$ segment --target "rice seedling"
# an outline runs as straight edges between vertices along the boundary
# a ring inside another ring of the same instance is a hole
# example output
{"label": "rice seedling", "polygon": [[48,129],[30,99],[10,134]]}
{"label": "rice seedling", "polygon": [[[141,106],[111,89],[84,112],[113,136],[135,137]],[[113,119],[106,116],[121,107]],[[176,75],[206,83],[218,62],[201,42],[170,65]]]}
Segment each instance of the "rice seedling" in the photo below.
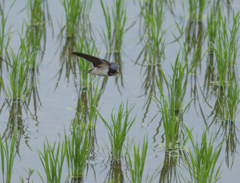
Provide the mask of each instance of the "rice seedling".
{"label": "rice seedling", "polygon": [[6,96],[14,100],[24,100],[28,94],[31,87],[31,86],[28,85],[28,74],[29,65],[31,62],[31,54],[28,53],[24,38],[20,38],[21,44],[17,53],[14,53],[14,51],[11,47],[6,53],[7,54],[7,58],[10,68],[9,75],[10,83],[10,87],[6,86],[6,83],[3,82],[3,80],[0,81],[3,87]]}
{"label": "rice seedling", "polygon": [[197,1],[199,0],[189,0],[187,1],[182,1],[182,6],[185,12],[188,12],[187,18],[191,21],[193,21],[198,22],[203,21],[204,17],[204,14],[209,5],[211,1],[207,0]]}
{"label": "rice seedling", "polygon": [[[221,175],[220,171],[221,167],[221,165],[217,167],[217,162],[221,149],[224,140],[221,142],[215,147],[213,143],[213,136],[212,134],[209,140],[207,137],[207,130],[204,131],[202,135],[201,143],[199,144],[197,140],[194,140],[192,133],[191,129],[190,131],[185,125],[186,132],[188,133],[190,141],[191,141],[192,149],[193,150],[189,149],[189,158],[186,162],[185,168],[188,170],[190,175],[191,181],[198,183],[202,182],[211,183],[217,182],[220,179]],[[189,180],[185,180],[182,175],[184,182],[189,182]]]}
{"label": "rice seedling", "polygon": [[[142,149],[142,154],[140,154],[139,150],[139,146],[137,147],[136,147],[135,143],[133,148],[134,152],[134,162],[132,162],[131,158],[129,153],[127,153],[127,161],[129,165],[130,170],[131,180],[129,180],[133,183],[140,183],[142,182],[142,178],[144,170],[145,162],[147,153],[148,145],[148,138],[143,137],[145,138],[144,139]],[[148,180],[144,181],[147,182],[147,181]]]}
{"label": "rice seedling", "polygon": [[16,143],[17,133],[17,129],[15,128],[13,135],[9,143],[7,139],[5,139],[5,143],[1,136],[0,137],[0,160],[1,164],[2,180],[3,182],[10,183],[13,173],[13,166],[16,153],[16,146],[15,148]]}
{"label": "rice seedling", "polygon": [[229,34],[228,31],[228,27],[226,19],[226,17],[222,18],[221,19],[221,28],[219,31],[216,43],[214,46],[214,50],[216,57],[216,61],[217,79],[216,81],[212,81],[213,84],[219,85],[223,87],[227,85],[229,85],[229,78],[231,77],[231,73],[233,72],[237,57],[238,51],[238,43],[239,37],[238,37],[240,22],[240,13],[234,14],[234,11],[232,15],[233,19],[232,26],[229,30]]}
{"label": "rice seedling", "polygon": [[90,146],[88,132],[90,128],[91,124],[86,125],[81,115],[81,121],[79,125],[78,123],[78,119],[75,119],[72,123],[72,133],[70,137],[67,136],[66,131],[65,134],[65,146],[64,146],[66,154],[66,158],[68,167],[70,174],[68,178],[81,179],[84,177],[84,171],[86,166],[86,162],[90,152],[89,150]]}
{"label": "rice seedling", "polygon": [[165,147],[167,150],[171,150],[172,148],[176,148],[178,140],[179,140],[179,135],[181,130],[181,126],[183,126],[179,123],[179,119],[175,114],[175,110],[173,109],[169,109],[169,104],[164,96],[165,95],[161,95],[159,100],[157,97],[154,97],[154,99],[158,106],[160,103],[160,106],[162,114],[162,119],[161,121],[163,122],[165,137]]}
{"label": "rice seedling", "polygon": [[28,23],[27,24],[33,27],[36,26],[38,26],[40,23],[43,27],[48,23],[52,28],[52,21],[51,16],[49,11],[48,2],[47,0],[28,0],[27,3],[27,15],[29,19]]}
{"label": "rice seedling", "polygon": [[233,80],[233,76],[230,80],[230,84],[224,92],[223,98],[218,98],[218,102],[221,109],[221,113],[220,120],[235,121],[236,116],[238,112],[238,106],[240,102],[239,97],[240,92],[239,88],[238,83]]}
{"label": "rice seedling", "polygon": [[84,24],[91,8],[92,4],[92,0],[60,0],[60,2],[63,6],[65,11],[65,17],[66,23],[62,29],[61,32],[63,32],[65,28],[66,30],[66,36],[69,37],[74,37],[78,34],[80,30],[81,24]]}
{"label": "rice seedling", "polygon": [[74,118],[78,118],[79,116],[79,114],[83,113],[83,117],[85,121],[91,124],[91,127],[95,127],[96,125],[96,120],[98,115],[97,111],[98,103],[102,92],[103,91],[98,89],[99,79],[98,80],[96,84],[91,83],[87,84],[90,86],[87,88],[83,89],[79,89],[79,98],[78,103],[76,109],[76,117]]}
{"label": "rice seedling", "polygon": [[187,68],[187,63],[182,64],[179,60],[179,54],[178,52],[174,67],[171,63],[171,65],[173,72],[173,76],[171,77],[169,82],[161,69],[161,71],[163,75],[164,80],[166,84],[168,93],[168,99],[165,97],[163,92],[162,85],[160,81],[156,75],[156,78],[157,82],[159,90],[160,90],[160,95],[159,97],[155,96],[153,96],[153,98],[156,103],[159,107],[162,113],[162,120],[164,128],[165,136],[165,145],[167,150],[178,148],[178,143],[180,139],[180,133],[182,130],[182,121],[181,119],[183,115],[188,108],[192,100],[188,103],[184,110],[183,109],[183,100],[185,95],[187,83],[188,76],[190,69],[187,71],[186,66]]}
{"label": "rice seedling", "polygon": [[47,1],[43,0],[28,0],[27,2],[26,13],[27,11],[28,20],[24,20],[22,28],[22,32],[26,31],[25,32],[25,40],[27,47],[28,56],[34,57],[32,58],[27,58],[32,61],[31,62],[29,66],[29,68],[35,71],[38,67],[42,60],[44,54],[46,43],[46,27],[48,23],[52,28],[52,22],[50,14],[48,9],[48,5]]}
{"label": "rice seedling", "polygon": [[[141,1],[139,1],[139,4],[141,9],[141,13],[143,17],[144,21],[144,26],[146,31],[146,35],[140,35],[143,36],[145,45],[140,55],[138,56],[140,57],[142,53],[143,53],[145,49],[149,54],[145,54],[143,63],[143,65],[146,61],[148,66],[151,65],[159,65],[161,59],[164,55],[165,46],[165,42],[166,30],[163,30],[162,26],[165,18],[164,15],[167,10],[164,10],[164,1],[159,2],[159,1],[150,0],[147,4],[145,8],[144,4],[143,6]],[[148,60],[147,58],[148,55]]]}
{"label": "rice seedling", "polygon": [[125,104],[121,103],[118,109],[118,113],[116,117],[115,115],[114,117],[113,110],[111,116],[112,123],[109,124],[101,115],[98,111],[99,115],[108,131],[109,141],[110,139],[111,151],[111,155],[112,159],[117,159],[121,158],[124,142],[128,133],[132,126],[136,118],[136,115],[134,118],[130,119],[129,120],[129,116],[134,107],[132,104],[129,108],[127,101],[126,105],[125,110],[124,112],[124,105]]}
{"label": "rice seedling", "polygon": [[[168,93],[168,104],[171,110],[175,110],[178,111],[182,109],[183,107],[183,102],[186,90],[188,77],[189,74],[191,69],[188,69],[188,65],[189,64],[180,62],[179,56],[180,54],[179,52],[176,58],[174,66],[173,66],[170,62],[173,73],[172,78],[170,75],[170,81],[168,81],[166,77],[161,68],[158,68],[161,70],[162,74],[162,76],[166,84]],[[160,80],[156,77],[158,87],[161,93],[162,93],[162,88]]]}
{"label": "rice seedling", "polygon": [[[8,30],[4,30],[6,29],[6,25],[9,13],[9,12],[11,9],[14,4],[15,4],[16,0],[14,0],[10,6],[8,11],[6,14],[5,11],[5,3],[3,0],[0,4],[0,12],[1,18],[0,27],[1,25],[0,34],[0,59],[2,59],[4,52],[4,48],[6,51],[8,47],[10,42],[11,36],[10,36],[12,32],[11,31],[11,26]],[[7,38],[7,43],[6,41]]]}
{"label": "rice seedling", "polygon": [[[21,183],[24,183],[25,182],[24,178],[25,179],[29,182],[27,183],[30,183],[30,179],[35,170],[36,169],[31,169],[30,165],[28,170],[24,169],[25,171],[26,173],[27,171],[28,177],[26,178],[20,177]],[[33,179],[32,182],[33,183]]]}
{"label": "rice seedling", "polygon": [[102,27],[102,33],[100,33],[100,35],[105,45],[106,51],[110,53],[111,52],[121,52],[122,50],[122,46],[124,34],[130,29],[133,25],[127,28],[125,28],[127,19],[126,8],[126,4],[124,0],[114,0],[111,9],[111,14],[108,5],[104,5],[103,1],[101,0],[101,5],[104,15],[107,31],[106,33]]}
{"label": "rice seedling", "polygon": [[[66,154],[65,149],[65,142],[60,142],[56,143],[56,140],[53,145],[50,145],[47,138],[45,139],[43,151],[42,153],[39,149],[38,152],[38,154],[45,172],[46,180],[47,183],[57,183],[61,182],[62,171],[63,165],[65,158]],[[39,177],[41,178],[42,182],[45,182],[41,174],[38,172]]]}
{"label": "rice seedling", "polygon": [[216,8],[213,4],[213,7],[210,8],[207,19],[207,31],[208,37],[209,55],[213,56],[214,52],[214,47],[216,40],[218,32],[218,28],[220,25],[221,20],[222,16],[221,13],[222,13],[220,8]]}

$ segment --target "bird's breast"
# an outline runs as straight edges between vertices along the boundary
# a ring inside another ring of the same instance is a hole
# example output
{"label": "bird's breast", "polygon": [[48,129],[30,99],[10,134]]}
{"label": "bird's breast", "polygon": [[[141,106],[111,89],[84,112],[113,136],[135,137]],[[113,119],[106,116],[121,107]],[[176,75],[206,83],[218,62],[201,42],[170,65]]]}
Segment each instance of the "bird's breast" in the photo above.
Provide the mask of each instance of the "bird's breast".
{"label": "bird's breast", "polygon": [[94,75],[103,76],[108,76],[108,69],[103,68],[99,68],[95,67],[95,69],[94,67],[90,73]]}

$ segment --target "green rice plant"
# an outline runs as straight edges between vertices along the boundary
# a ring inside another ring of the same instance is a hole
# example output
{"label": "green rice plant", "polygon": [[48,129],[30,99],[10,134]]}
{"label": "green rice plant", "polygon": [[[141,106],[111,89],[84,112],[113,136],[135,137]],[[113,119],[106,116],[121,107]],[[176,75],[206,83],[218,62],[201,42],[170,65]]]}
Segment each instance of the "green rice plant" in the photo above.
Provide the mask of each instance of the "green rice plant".
{"label": "green rice plant", "polygon": [[69,37],[75,37],[78,33],[80,30],[81,24],[85,23],[86,17],[88,15],[92,5],[92,0],[60,0],[60,2],[63,6],[65,11],[65,17],[66,23],[62,29],[61,32],[66,28],[66,36]]}
{"label": "green rice plant", "polygon": [[207,30],[208,40],[209,50],[208,50],[210,55],[213,55],[214,51],[214,47],[216,40],[222,17],[221,14],[222,13],[220,8],[211,7],[208,13],[207,22]]}
{"label": "green rice plant", "polygon": [[78,118],[80,121],[79,116],[79,114],[83,113],[83,116],[82,116],[86,122],[91,123],[91,127],[95,127],[96,125],[96,120],[98,115],[97,110],[98,104],[102,91],[103,90],[99,90],[98,86],[99,82],[99,78],[96,84],[93,83],[89,83],[88,86],[90,87],[83,89],[79,89],[79,94],[78,103],[76,109],[76,117],[74,118]]}
{"label": "green rice plant", "polygon": [[4,141],[0,135],[0,160],[1,164],[2,180],[4,182],[9,183],[11,182],[11,178],[13,174],[13,166],[16,153],[16,147],[15,149],[17,133],[17,128],[15,128],[13,135],[11,139],[10,144],[6,138],[4,143]]}
{"label": "green rice plant", "polygon": [[200,0],[202,1],[194,0],[190,0],[186,1],[182,1],[182,6],[185,12],[188,12],[188,17],[190,21],[193,21],[198,22],[203,21],[204,17],[204,14],[209,5],[211,1],[207,0]]}
{"label": "green rice plant", "polygon": [[136,115],[134,118],[130,119],[129,120],[129,116],[134,107],[134,105],[128,106],[128,102],[127,100],[125,112],[124,111],[124,105],[125,104],[121,103],[118,109],[118,113],[115,117],[112,110],[111,118],[112,122],[110,124],[103,118],[99,112],[98,111],[99,115],[108,131],[108,134],[111,146],[111,153],[112,159],[117,159],[121,158],[124,142],[128,133],[132,126],[136,118]]}
{"label": "green rice plant", "polygon": [[234,67],[232,67],[236,64],[236,60],[238,55],[238,47],[239,35],[238,37],[240,22],[240,15],[239,11],[235,16],[234,11],[232,15],[233,18],[232,27],[230,28],[228,33],[228,27],[227,22],[225,17],[221,19],[221,29],[219,29],[218,37],[217,38],[216,43],[214,46],[214,51],[216,56],[216,60],[217,80],[211,82],[213,83],[220,86],[224,87],[229,84],[229,79],[231,76],[232,71],[233,73]]}
{"label": "green rice plant", "polygon": [[[47,138],[45,139],[43,151],[42,153],[39,149],[38,152],[38,154],[45,172],[46,180],[47,183],[57,183],[61,182],[62,171],[63,165],[65,158],[66,153],[65,150],[65,144],[64,140],[61,144],[60,140],[57,144],[55,140],[54,145],[50,145]],[[43,179],[42,175],[38,172],[38,174],[43,182],[45,182]]]}
{"label": "green rice plant", "polygon": [[92,85],[92,87],[87,89],[88,101],[88,107],[89,115],[88,113],[89,119],[89,124],[90,122],[92,126],[95,126],[96,124],[96,120],[98,115],[97,110],[98,102],[100,98],[100,96],[102,92],[103,91],[98,89],[99,79],[98,80],[98,81],[96,85]]}
{"label": "green rice plant", "polygon": [[168,150],[170,150],[177,147],[177,144],[179,140],[180,136],[180,132],[182,128],[182,126],[181,124],[178,116],[176,116],[175,111],[174,109],[170,109],[170,106],[163,94],[162,94],[159,99],[155,96],[154,95],[154,99],[158,106],[159,105],[160,105],[161,113],[162,113],[162,117],[161,121],[163,122],[164,131],[165,135],[165,148]]}
{"label": "green rice plant", "polygon": [[36,26],[38,26],[40,24],[44,27],[47,22],[51,27],[52,25],[52,21],[51,16],[50,14],[47,0],[28,0],[27,3],[27,8],[26,6],[27,11],[27,15],[29,20],[27,24],[33,27]]}
{"label": "green rice plant", "polygon": [[[9,45],[10,41],[11,38],[10,35],[12,33],[11,30],[11,26],[6,32],[5,28],[6,30],[6,23],[8,18],[9,12],[14,4],[15,4],[16,0],[14,0],[12,4],[10,6],[9,10],[7,14],[5,14],[5,3],[3,0],[0,4],[0,13],[1,17],[0,28],[1,26],[0,31],[0,59],[2,58],[4,53],[4,48],[6,51]],[[6,43],[6,39],[7,37],[7,41]]]}
{"label": "green rice plant", "polygon": [[[148,145],[148,138],[144,138],[142,150],[142,154],[141,155],[139,151],[139,147],[140,146],[136,147],[135,143],[133,148],[134,150],[134,162],[132,162],[131,158],[129,153],[127,153],[127,161],[129,165],[131,178],[131,182],[134,183],[140,183],[142,182],[142,178],[144,170],[145,162],[147,153]],[[148,180],[144,181],[147,182],[147,181]]]}
{"label": "green rice plant", "polygon": [[[150,0],[147,5],[147,7],[143,6],[141,0],[139,0],[139,4],[141,9],[141,13],[143,17],[144,21],[144,26],[146,31],[146,35],[141,35],[144,39],[144,45],[146,45],[143,50],[142,53],[143,53],[145,49],[149,54],[145,55],[143,65],[146,61],[148,66],[151,65],[156,65],[160,64],[160,61],[164,54],[165,46],[165,42],[166,30],[163,30],[162,26],[165,18],[164,15],[167,10],[164,10],[164,1],[159,2],[159,1]],[[140,54],[139,58],[142,55]]]}
{"label": "green rice plant", "polygon": [[[188,64],[186,63],[182,62],[181,63],[179,58],[180,52],[179,52],[176,58],[174,66],[173,66],[170,62],[173,73],[172,78],[170,75],[170,81],[168,81],[161,68],[158,68],[161,70],[162,74],[162,76],[166,84],[168,92],[168,100],[169,106],[171,110],[181,110],[183,106],[183,102],[186,91],[187,85],[188,76],[191,69],[187,70]],[[161,93],[162,88],[160,80],[156,77],[158,87]]]}
{"label": "green rice plant", "polygon": [[[26,178],[20,177],[21,183],[24,183],[25,182],[24,178],[25,179],[29,182],[27,183],[30,183],[30,179],[35,170],[36,169],[31,169],[30,165],[28,170],[24,169],[25,171],[26,173],[27,171],[28,177]],[[33,183],[33,179],[32,182]]]}
{"label": "green rice plant", "polygon": [[101,5],[104,15],[107,31],[106,33],[102,27],[102,33],[100,33],[100,35],[105,45],[106,51],[110,53],[111,52],[121,52],[122,50],[122,46],[124,34],[129,30],[132,26],[125,28],[127,19],[126,6],[126,4],[124,0],[114,0],[111,9],[111,14],[108,5],[104,5],[103,1],[101,0]]}
{"label": "green rice plant", "polygon": [[180,139],[180,133],[182,130],[182,122],[181,118],[185,112],[188,108],[192,100],[188,103],[184,110],[183,109],[183,100],[185,95],[189,71],[186,70],[187,62],[186,64],[185,62],[183,66],[179,61],[179,54],[178,52],[174,67],[171,63],[171,66],[173,71],[173,75],[174,76],[170,77],[170,81],[167,81],[167,79],[162,70],[161,71],[163,75],[164,80],[166,84],[168,93],[168,99],[165,97],[163,92],[162,85],[160,81],[156,75],[156,78],[157,82],[159,90],[160,90],[160,95],[159,97],[155,96],[153,96],[153,98],[156,103],[159,107],[161,111],[162,115],[162,119],[164,128],[165,136],[165,143],[166,149],[170,149],[178,147],[177,141],[178,143]]}
{"label": "green rice plant", "polygon": [[91,124],[90,122],[87,126],[81,115],[81,121],[79,125],[78,123],[78,119],[72,120],[72,133],[70,137],[67,136],[67,135],[65,131],[65,144],[64,148],[65,148],[67,162],[68,168],[70,173],[69,178],[82,178],[84,175],[84,171],[86,166],[86,162],[89,156],[90,151],[89,150],[90,146],[88,132],[90,128]]}
{"label": "green rice plant", "polygon": [[[238,112],[238,106],[240,102],[239,96],[240,92],[238,84],[235,80],[234,82],[231,78],[229,88],[228,86],[226,90],[224,90],[224,98],[222,99],[218,99],[219,104],[221,109],[221,115],[220,120],[235,121],[236,116]],[[223,103],[220,102],[220,100],[223,100]]]}
{"label": "green rice plant", "polygon": [[[197,183],[214,183],[216,182],[220,179],[221,175],[220,171],[221,165],[217,167],[216,168],[218,158],[221,150],[222,145],[224,140],[222,141],[215,147],[213,143],[213,136],[212,134],[209,140],[207,137],[207,130],[203,131],[202,138],[200,144],[197,140],[195,141],[191,130],[190,130],[185,126],[186,131],[188,134],[192,145],[192,149],[193,150],[189,149],[189,160],[186,160],[186,164],[185,167],[188,171],[190,175],[191,181]],[[182,175],[184,182],[188,182],[190,181],[184,179]]]}
{"label": "green rice plant", "polygon": [[[28,3],[28,7],[27,5],[28,10],[29,22],[25,21],[23,25],[25,25],[26,26],[22,28],[22,31],[25,27],[26,31],[25,36],[27,47],[27,51],[32,54],[30,55],[33,57],[32,62],[29,67],[34,70],[36,68],[37,68],[42,60],[45,49],[46,41],[46,25],[47,25],[45,12],[48,10],[47,5],[45,5],[44,0],[35,0],[33,1],[29,0]],[[38,59],[41,60],[37,63],[36,63]],[[39,58],[36,57],[39,55]],[[42,45],[41,43],[42,40]]]}
{"label": "green rice plant", "polygon": [[[28,54],[26,59],[31,61],[31,63],[29,65],[29,69],[32,69],[30,70],[35,71],[39,66],[43,58],[44,53],[45,49],[41,50],[41,41],[45,30],[45,26],[43,27],[39,24],[34,27],[28,26],[26,22],[25,21],[26,29],[25,40],[26,44],[27,50],[26,50]],[[45,40],[44,43],[46,40],[45,38]],[[45,46],[45,43],[44,44]]]}
{"label": "green rice plant", "polygon": [[28,20],[24,21],[22,31],[24,30],[25,32],[25,37],[28,51],[31,55],[33,58],[30,60],[32,61],[29,66],[31,70],[36,70],[40,64],[43,58],[44,52],[45,54],[46,38],[47,38],[46,34],[46,30],[47,24],[52,28],[52,35],[53,33],[53,29],[52,20],[49,11],[48,2],[45,0],[28,0],[26,9],[27,9]]}
{"label": "green rice plant", "polygon": [[28,85],[28,73],[29,65],[31,62],[31,55],[28,55],[27,48],[25,43],[25,39],[20,37],[21,44],[17,53],[14,53],[14,50],[11,48],[6,52],[7,56],[8,63],[10,67],[9,74],[10,83],[10,87],[6,86],[6,85],[3,81],[3,80],[0,81],[3,86],[4,91],[7,97],[10,98],[14,100],[24,100],[28,94],[30,88],[32,87]]}

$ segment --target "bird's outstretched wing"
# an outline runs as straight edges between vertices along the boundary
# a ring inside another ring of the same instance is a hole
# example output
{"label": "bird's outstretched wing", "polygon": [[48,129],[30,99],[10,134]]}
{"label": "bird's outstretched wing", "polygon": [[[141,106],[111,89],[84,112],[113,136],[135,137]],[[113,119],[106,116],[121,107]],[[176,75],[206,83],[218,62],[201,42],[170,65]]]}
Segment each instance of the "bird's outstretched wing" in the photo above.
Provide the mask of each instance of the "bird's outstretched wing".
{"label": "bird's outstretched wing", "polygon": [[89,55],[84,53],[77,52],[73,52],[71,53],[77,56],[81,57],[88,61],[92,63],[94,67],[109,67],[110,65],[111,64],[107,61],[103,59],[101,59],[97,57]]}

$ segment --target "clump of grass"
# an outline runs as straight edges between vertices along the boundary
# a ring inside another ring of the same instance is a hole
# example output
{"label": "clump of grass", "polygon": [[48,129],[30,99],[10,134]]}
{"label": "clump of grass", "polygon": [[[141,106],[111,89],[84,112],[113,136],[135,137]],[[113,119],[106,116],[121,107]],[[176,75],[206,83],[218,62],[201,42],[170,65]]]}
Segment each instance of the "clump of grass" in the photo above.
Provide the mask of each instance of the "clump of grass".
{"label": "clump of grass", "polygon": [[[43,166],[47,180],[46,181],[48,183],[57,183],[61,182],[62,170],[65,157],[65,144],[63,141],[61,144],[60,140],[58,143],[54,142],[55,143],[51,146],[49,143],[47,137],[46,140],[44,143],[44,148],[42,153],[39,149],[38,151],[39,157]],[[43,180],[42,174],[41,176],[39,172],[38,173],[42,181],[42,182],[46,182]]]}
{"label": "clump of grass", "polygon": [[[221,165],[217,168],[216,165],[221,149],[223,141],[218,144],[217,147],[214,147],[213,142],[213,135],[211,135],[211,137],[208,141],[207,134],[207,130],[204,131],[202,135],[201,144],[194,140],[192,133],[193,132],[186,127],[185,128],[187,132],[193,148],[189,150],[189,160],[186,160],[187,166],[185,167],[189,172],[191,180],[192,181],[198,183],[203,183],[201,182],[210,183],[214,183],[218,181],[220,179],[221,175],[220,171]],[[186,181],[183,177],[182,177],[185,183],[190,181]]]}
{"label": "clump of grass", "polygon": [[[187,82],[189,73],[191,69],[189,71],[188,67],[188,63],[186,62],[181,63],[179,57],[180,53],[179,52],[176,58],[175,63],[173,66],[170,62],[172,68],[173,74],[174,75],[170,76],[170,81],[168,81],[166,77],[161,68],[158,68],[161,70],[163,79],[165,81],[168,92],[168,104],[170,109],[178,111],[182,109],[183,105],[183,102],[187,86]],[[163,95],[162,86],[160,81],[156,75],[156,78],[158,86],[158,87],[162,95]]]}
{"label": "clump of grass", "polygon": [[219,28],[222,16],[221,17],[221,13],[222,13],[220,8],[217,8],[211,7],[208,14],[207,21],[207,30],[209,50],[208,50],[210,55],[213,55],[214,53],[214,46],[216,41],[217,35]]}
{"label": "clump of grass", "polygon": [[179,117],[175,114],[175,110],[173,109],[169,109],[169,104],[164,96],[165,95],[161,95],[159,100],[156,96],[154,96],[155,102],[158,104],[156,105],[160,105],[162,117],[163,127],[164,125],[165,141],[165,146],[167,150],[171,150],[172,148],[176,148],[177,144],[177,143],[179,140],[180,132],[182,127],[180,123]]}
{"label": "clump of grass", "polygon": [[[26,181],[23,179],[27,179],[28,181],[28,183],[30,183],[30,179],[35,170],[36,169],[31,169],[30,165],[28,170],[24,169],[25,171],[26,173],[27,171],[28,177],[26,178],[20,177],[21,183],[24,183]],[[33,183],[33,181],[31,182]]]}
{"label": "clump of grass", "polygon": [[66,23],[64,27],[62,28],[61,33],[66,27],[66,36],[69,37],[75,37],[78,33],[82,24],[83,24],[86,18],[84,17],[88,16],[90,10],[92,5],[92,0],[60,0],[60,1],[63,6],[65,11],[65,15]]}
{"label": "clump of grass", "polygon": [[160,1],[162,2],[160,4],[159,1],[150,0],[147,4],[145,8],[144,4],[143,6],[141,1],[139,1],[139,4],[141,9],[141,13],[143,17],[144,21],[144,26],[146,31],[146,35],[140,35],[143,36],[144,44],[147,45],[143,48],[147,50],[149,54],[148,55],[148,60],[146,55],[145,54],[144,63],[146,60],[148,65],[152,65],[159,64],[160,61],[164,54],[165,46],[165,39],[166,31],[162,29],[163,22],[165,18],[164,16],[165,14],[164,5],[164,1]]}
{"label": "clump of grass", "polygon": [[103,28],[101,34],[100,32],[100,36],[101,36],[106,48],[107,52],[121,52],[122,50],[122,44],[125,31],[126,32],[132,27],[130,26],[129,28],[125,28],[126,22],[127,21],[126,4],[124,0],[114,0],[111,9],[112,9],[110,14],[109,8],[106,4],[105,6],[102,0],[101,1],[101,5],[104,15],[107,31],[106,33]]}
{"label": "clump of grass", "polygon": [[184,11],[187,12],[188,12],[188,16],[189,16],[188,18],[192,21],[198,22],[203,21],[203,17],[205,12],[208,7],[208,6],[210,3],[210,1],[208,0],[200,0],[202,1],[194,0],[190,0],[186,1],[182,1],[182,5],[183,9],[188,9]]}
{"label": "clump of grass", "polygon": [[99,114],[99,115],[108,131],[108,134],[111,146],[111,151],[112,159],[119,159],[122,155],[122,153],[124,142],[126,138],[127,134],[131,128],[136,118],[136,115],[134,118],[130,119],[129,120],[129,116],[134,107],[132,104],[129,108],[127,101],[125,112],[124,109],[124,105],[122,102],[119,107],[117,116],[114,116],[113,112],[112,111],[111,117],[112,121],[110,124]]}
{"label": "clump of grass", "polygon": [[[223,98],[219,98],[218,101],[219,106],[220,104],[221,113],[220,111],[221,115],[220,120],[229,121],[235,121],[238,109],[238,106],[240,102],[239,97],[240,92],[239,87],[237,82],[233,80],[233,76],[231,80],[230,79],[230,84],[224,92]],[[219,97],[221,97],[220,95]]]}
{"label": "clump of grass", "polygon": [[216,56],[216,60],[217,80],[212,82],[213,83],[219,85],[223,87],[227,85],[229,85],[229,79],[231,76],[231,72],[232,74],[233,67],[236,63],[237,56],[238,52],[238,42],[239,38],[238,36],[240,24],[240,15],[239,11],[235,16],[234,11],[232,15],[233,17],[232,27],[229,29],[230,35],[228,35],[228,27],[227,23],[226,18],[227,17],[221,18],[221,29],[219,29],[217,38],[216,43],[214,46],[214,51]]}
{"label": "clump of grass", "polygon": [[28,73],[29,65],[31,62],[30,58],[32,58],[32,57],[28,55],[27,49],[24,38],[20,38],[21,44],[16,54],[12,48],[6,52],[7,56],[8,63],[10,67],[9,75],[10,83],[10,87],[6,86],[6,85],[1,78],[1,81],[0,81],[3,86],[4,91],[7,97],[12,99],[15,100],[24,100],[28,94],[31,87],[31,86],[28,85]]}
{"label": "clump of grass", "polygon": [[[37,0],[31,1],[33,0],[28,0],[27,5],[28,3],[27,7],[28,21],[24,21],[24,23],[26,31],[25,36],[27,47],[28,52],[31,53],[32,58],[33,57],[31,65],[30,63],[30,68],[34,70],[36,68],[39,66],[41,60],[42,60],[45,49],[46,41],[46,26],[48,22],[51,27],[52,25],[51,17],[48,10],[48,6],[47,2],[44,1],[46,0]],[[40,60],[36,65],[36,63],[38,59]],[[36,57],[39,55],[39,58]],[[23,27],[22,30],[24,29]],[[42,40],[42,45],[41,43]]]}
{"label": "clump of grass", "polygon": [[[0,28],[1,26],[0,31],[0,60],[3,56],[4,50],[5,49],[6,51],[9,45],[10,41],[11,36],[10,38],[11,30],[10,32],[11,26],[6,32],[5,27],[6,29],[6,24],[8,17],[9,12],[16,1],[16,0],[11,4],[11,5],[7,14],[5,14],[5,1],[2,1],[0,4],[0,13],[1,17]],[[6,43],[6,39],[7,37],[7,41]]]}
{"label": "clump of grass", "polygon": [[65,132],[65,148],[67,163],[70,173],[69,177],[77,179],[80,178],[80,179],[84,176],[84,172],[86,165],[86,161],[88,157],[90,152],[89,150],[90,146],[88,132],[90,128],[91,124],[86,125],[82,117],[81,120],[80,124],[78,124],[78,119],[75,119],[72,123],[72,133],[70,137],[68,137]]}
{"label": "clump of grass", "polygon": [[168,98],[166,98],[163,92],[162,84],[156,75],[156,78],[157,82],[159,90],[160,90],[160,97],[154,96],[153,97],[157,105],[159,105],[162,115],[162,119],[164,128],[165,136],[165,141],[166,149],[170,150],[169,149],[178,147],[177,142],[179,141],[180,137],[180,133],[182,129],[182,122],[181,118],[189,106],[191,102],[191,100],[188,104],[183,111],[183,101],[185,94],[186,90],[189,71],[188,69],[187,71],[187,63],[182,64],[179,60],[179,54],[178,52],[174,67],[171,63],[171,66],[173,71],[173,75],[174,76],[170,77],[170,81],[168,81],[161,68],[159,68],[161,71],[165,82],[167,87],[168,94]]}
{"label": "clump of grass", "polygon": [[83,119],[79,119],[79,114],[83,114],[83,118],[86,122],[91,123],[91,127],[95,127],[96,125],[96,120],[98,115],[97,111],[98,103],[102,92],[103,91],[98,88],[99,80],[99,78],[96,84],[92,83],[92,82],[88,84],[88,87],[78,89],[78,101],[76,109],[76,113],[75,118],[77,118],[81,121]]}
{"label": "clump of grass", "polygon": [[134,183],[141,183],[142,181],[142,179],[145,163],[147,153],[148,145],[148,139],[146,138],[144,138],[142,150],[142,154],[141,155],[139,151],[139,147],[140,146],[136,147],[135,143],[133,148],[134,150],[134,162],[132,162],[131,158],[129,153],[127,153],[127,161],[129,165],[131,178],[131,182]]}
{"label": "clump of grass", "polygon": [[10,183],[13,173],[13,166],[16,153],[15,145],[16,145],[17,132],[17,128],[15,128],[13,135],[11,139],[10,144],[6,138],[4,143],[4,141],[0,135],[0,158],[2,173],[2,181],[8,183]]}

